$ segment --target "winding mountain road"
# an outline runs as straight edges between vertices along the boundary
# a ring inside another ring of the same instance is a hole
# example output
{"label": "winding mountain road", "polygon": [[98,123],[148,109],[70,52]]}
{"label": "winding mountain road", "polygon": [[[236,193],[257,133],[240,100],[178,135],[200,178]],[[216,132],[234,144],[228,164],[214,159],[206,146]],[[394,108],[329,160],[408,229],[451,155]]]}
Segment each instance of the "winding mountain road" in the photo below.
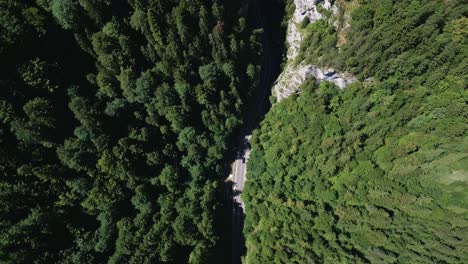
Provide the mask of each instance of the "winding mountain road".
{"label": "winding mountain road", "polygon": [[244,239],[242,234],[244,215],[245,208],[244,203],[241,196],[246,178],[247,164],[248,159],[250,154],[250,145],[248,141],[251,137],[249,136],[244,138],[238,157],[234,162],[232,168],[232,173],[230,176],[232,183],[233,181],[232,190],[232,227],[232,263],[235,264],[241,263],[241,257],[243,254],[245,246],[244,245]]}
{"label": "winding mountain road", "polygon": [[273,44],[274,40],[272,36],[272,5],[271,0],[253,1],[252,7],[255,11],[255,22],[257,26],[263,28],[262,40],[263,54],[262,65],[257,88],[253,100],[250,104],[248,114],[244,120],[244,126],[241,132],[241,136],[237,148],[236,158],[232,166],[232,172],[228,179],[233,182],[231,191],[232,203],[232,263],[235,264],[241,263],[241,257],[245,252],[245,240],[242,233],[245,214],[245,206],[241,196],[246,179],[247,165],[251,149],[249,141],[251,137],[252,130],[257,127],[260,121],[269,109],[269,97],[272,85],[278,75],[281,56],[281,50]]}

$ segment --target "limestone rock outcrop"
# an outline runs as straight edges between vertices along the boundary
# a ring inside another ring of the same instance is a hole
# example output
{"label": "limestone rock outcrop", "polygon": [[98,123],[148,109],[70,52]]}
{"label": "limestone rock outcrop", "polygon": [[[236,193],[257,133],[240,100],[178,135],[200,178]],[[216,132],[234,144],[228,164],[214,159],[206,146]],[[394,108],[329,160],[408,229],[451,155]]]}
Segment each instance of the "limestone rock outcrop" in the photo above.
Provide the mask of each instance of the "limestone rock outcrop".
{"label": "limestone rock outcrop", "polygon": [[324,19],[323,15],[318,11],[318,5],[327,10],[331,10],[333,14],[338,14],[338,8],[334,5],[332,5],[331,0],[295,0],[294,3],[296,7],[294,14],[288,23],[288,26],[286,39],[289,47],[287,53],[288,64],[278,78],[273,88],[273,93],[279,101],[293,94],[300,92],[300,87],[304,81],[310,78],[314,78],[317,82],[324,81],[328,81],[332,82],[343,90],[348,84],[355,82],[357,78],[345,73],[340,73],[332,69],[325,69],[312,65],[307,65],[301,62],[296,67],[293,62],[298,55],[303,37],[297,25],[303,21],[307,16],[311,24],[323,18]]}

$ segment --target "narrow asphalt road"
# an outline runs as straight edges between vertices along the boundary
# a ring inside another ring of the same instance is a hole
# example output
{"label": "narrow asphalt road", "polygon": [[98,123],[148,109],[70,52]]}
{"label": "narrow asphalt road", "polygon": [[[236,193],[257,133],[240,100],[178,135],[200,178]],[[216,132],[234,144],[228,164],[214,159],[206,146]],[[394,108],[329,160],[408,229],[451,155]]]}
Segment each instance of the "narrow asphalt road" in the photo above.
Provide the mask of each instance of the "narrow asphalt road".
{"label": "narrow asphalt road", "polygon": [[232,244],[232,264],[241,264],[241,258],[245,253],[245,240],[243,234],[243,224],[245,216],[245,207],[241,196],[246,179],[247,165],[251,150],[249,141],[251,136],[252,130],[257,127],[260,121],[269,109],[269,105],[268,98],[270,94],[272,85],[278,74],[281,57],[281,49],[274,48],[272,33],[272,19],[281,19],[272,17],[270,0],[254,1],[253,7],[255,10],[255,22],[257,26],[263,28],[262,42],[263,50],[263,56],[262,65],[257,88],[253,100],[250,104],[249,110],[244,122],[244,126],[241,133],[242,137],[237,146],[238,151],[232,167],[232,172],[229,179],[232,181]]}
{"label": "narrow asphalt road", "polygon": [[250,135],[247,135],[244,139],[241,145],[241,150],[238,157],[234,162],[232,167],[232,171],[233,193],[233,203],[238,204],[244,212],[245,208],[241,196],[242,191],[243,191],[246,178],[247,164],[250,154],[250,145],[249,143]]}
{"label": "narrow asphalt road", "polygon": [[232,259],[232,263],[235,264],[241,263],[241,256],[243,255],[244,247],[244,241],[242,231],[243,227],[244,213],[245,207],[241,196],[246,178],[247,163],[250,153],[250,145],[248,142],[251,136],[246,136],[239,145],[240,149],[237,157],[232,166],[232,172],[229,179],[233,182],[232,189]]}

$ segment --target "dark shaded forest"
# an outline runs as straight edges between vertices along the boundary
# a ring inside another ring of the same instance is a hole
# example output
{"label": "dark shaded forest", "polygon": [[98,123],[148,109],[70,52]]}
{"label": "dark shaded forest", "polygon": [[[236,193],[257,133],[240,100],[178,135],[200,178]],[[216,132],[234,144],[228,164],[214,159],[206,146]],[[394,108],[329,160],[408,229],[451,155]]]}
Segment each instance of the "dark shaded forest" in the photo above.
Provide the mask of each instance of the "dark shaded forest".
{"label": "dark shaded forest", "polygon": [[358,1],[358,6],[352,13],[350,28],[345,43],[338,47],[338,34],[332,21],[326,19],[310,24],[306,21],[301,27],[309,33],[302,44],[300,56],[308,62],[353,73],[361,80],[341,90],[326,81],[318,84],[312,79],[304,84],[302,94],[292,96],[274,105],[252,138],[252,151],[247,170],[247,180],[243,195],[247,211],[244,230],[247,239],[247,263],[468,263],[468,94],[467,90],[468,60],[467,22],[468,6],[465,1]]}
{"label": "dark shaded forest", "polygon": [[211,263],[224,253],[220,245],[222,205],[220,189],[235,134],[242,124],[246,101],[252,95],[260,68],[262,30],[253,28],[247,7],[238,1],[206,0],[185,1],[165,0],[34,0],[20,1],[0,0],[0,59],[2,66],[0,79],[0,263]]}

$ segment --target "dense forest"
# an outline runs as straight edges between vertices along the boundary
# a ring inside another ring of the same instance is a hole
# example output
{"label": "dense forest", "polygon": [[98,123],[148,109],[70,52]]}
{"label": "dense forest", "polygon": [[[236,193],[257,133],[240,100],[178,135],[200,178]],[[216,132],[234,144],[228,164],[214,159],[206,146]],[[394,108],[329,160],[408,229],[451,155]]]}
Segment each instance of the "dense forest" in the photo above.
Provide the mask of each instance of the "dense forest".
{"label": "dense forest", "polygon": [[[302,44],[299,60],[352,73],[361,80],[341,90],[326,81],[318,84],[311,80],[303,84],[303,92],[274,105],[252,137],[252,152],[248,165],[246,186],[243,194],[247,212],[244,231],[247,238],[247,263],[468,263],[468,92],[467,88],[468,70],[468,6],[465,1],[393,0],[374,1],[361,0],[352,2],[351,20],[345,41],[339,42],[340,36],[332,15],[313,23],[303,22],[300,28],[308,33]],[[345,5],[350,1],[336,1]]]}
{"label": "dense forest", "polygon": [[253,92],[259,70],[262,31],[255,28],[245,6],[239,1],[207,0],[0,0],[0,59],[2,66],[0,79],[0,263],[208,263],[224,252],[220,248],[220,185],[226,173],[226,160],[236,132],[241,125],[247,99]]}

